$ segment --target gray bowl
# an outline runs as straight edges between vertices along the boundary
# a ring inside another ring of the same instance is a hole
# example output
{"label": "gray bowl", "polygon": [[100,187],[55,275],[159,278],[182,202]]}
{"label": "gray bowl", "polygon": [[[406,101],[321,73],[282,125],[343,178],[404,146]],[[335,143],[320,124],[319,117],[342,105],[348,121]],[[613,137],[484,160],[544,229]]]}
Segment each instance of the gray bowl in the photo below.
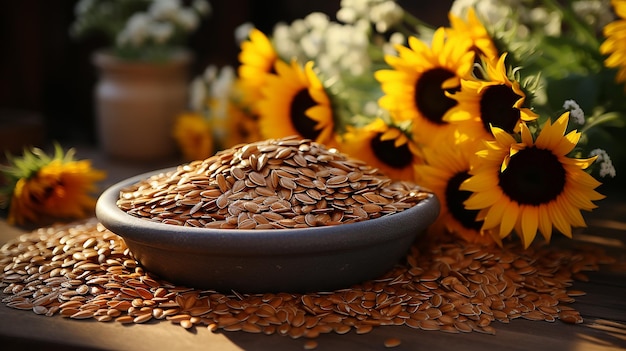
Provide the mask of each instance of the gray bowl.
{"label": "gray bowl", "polygon": [[96,216],[106,228],[123,238],[133,255],[147,271],[173,283],[195,288],[210,289],[226,292],[234,291],[249,293],[330,291],[379,277],[390,269],[404,257],[415,240],[436,218],[439,212],[439,202],[433,194],[408,210],[379,218],[341,225],[293,229],[256,230],[195,228],[153,222],[132,216],[117,207],[116,202],[122,189],[149,177],[168,170],[158,170],[129,178],[114,185],[104,191],[97,201]]}

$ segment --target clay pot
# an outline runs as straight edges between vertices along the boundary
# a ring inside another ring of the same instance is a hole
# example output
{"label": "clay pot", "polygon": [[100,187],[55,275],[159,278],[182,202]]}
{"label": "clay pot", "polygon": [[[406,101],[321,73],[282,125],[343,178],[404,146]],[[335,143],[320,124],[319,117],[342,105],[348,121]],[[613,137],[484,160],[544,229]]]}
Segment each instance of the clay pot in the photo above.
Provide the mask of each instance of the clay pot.
{"label": "clay pot", "polygon": [[93,62],[99,71],[99,78],[94,93],[97,124],[97,135],[100,146],[106,155],[115,158],[144,161],[173,157],[177,149],[172,134],[173,123],[177,115],[186,109],[188,103],[189,69],[192,59],[192,54],[184,49],[172,54],[170,59],[160,62],[129,61],[121,59],[106,51],[99,51],[93,54]]}

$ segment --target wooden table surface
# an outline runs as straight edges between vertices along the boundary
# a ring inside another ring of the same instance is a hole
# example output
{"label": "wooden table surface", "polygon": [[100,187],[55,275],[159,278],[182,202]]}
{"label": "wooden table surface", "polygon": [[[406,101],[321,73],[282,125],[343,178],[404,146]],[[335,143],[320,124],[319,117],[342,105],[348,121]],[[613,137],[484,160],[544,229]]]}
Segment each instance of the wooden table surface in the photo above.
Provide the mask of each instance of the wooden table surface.
{"label": "wooden table surface", "polygon": [[[391,337],[400,339],[402,344],[390,350],[551,350],[601,351],[610,350],[626,350],[626,196],[622,194],[607,194],[609,198],[598,203],[600,207],[591,213],[585,213],[588,227],[576,233],[573,241],[557,237],[555,245],[583,242],[600,246],[617,259],[617,263],[601,267],[600,271],[588,273],[589,282],[576,281],[572,288],[585,291],[586,295],[578,297],[571,306],[578,310],[584,318],[584,323],[575,325],[559,322],[530,321],[519,318],[507,324],[496,322],[491,324],[496,330],[496,335],[474,333],[448,334],[443,332],[418,330],[407,327],[382,326],[365,335],[358,335],[353,331],[342,336],[334,333],[320,335],[316,340],[318,344],[317,350],[385,350],[384,341]],[[0,350],[44,349],[49,350],[230,350],[303,350],[305,340],[276,335],[269,336],[242,332],[223,332],[213,333],[203,328],[191,332],[168,322],[128,325],[66,319],[60,316],[46,317],[27,311],[12,309],[0,303]],[[167,160],[146,164],[130,162],[114,162],[103,158],[92,152],[79,152],[79,156],[91,158],[95,166],[108,171],[106,186],[130,176],[176,164],[176,161]],[[8,225],[0,220],[0,244],[17,237],[26,231]]]}

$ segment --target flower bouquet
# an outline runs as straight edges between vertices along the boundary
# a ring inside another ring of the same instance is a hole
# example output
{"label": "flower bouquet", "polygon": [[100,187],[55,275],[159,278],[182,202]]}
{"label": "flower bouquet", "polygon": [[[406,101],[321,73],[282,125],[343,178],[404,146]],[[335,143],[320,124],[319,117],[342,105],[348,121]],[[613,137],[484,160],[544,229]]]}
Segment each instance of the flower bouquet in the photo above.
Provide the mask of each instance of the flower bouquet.
{"label": "flower bouquet", "polygon": [[431,230],[460,237],[470,242],[500,244],[514,232],[527,248],[539,233],[549,242],[554,231],[571,238],[573,228],[586,226],[581,212],[593,210],[604,196],[597,191],[600,177],[615,176],[615,169],[605,148],[622,129],[626,120],[624,24],[626,1],[572,1],[564,5],[551,0],[454,1],[449,13],[449,26],[434,28],[409,13],[393,0],[343,0],[334,20],[324,13],[313,13],[290,24],[278,23],[270,36],[247,24],[239,28],[241,50],[237,69],[211,67],[193,82],[190,110],[180,115],[175,127],[175,136],[187,159],[199,159],[233,143],[295,135],[321,142],[365,161],[394,178],[414,181],[434,191],[441,201],[440,217]]}

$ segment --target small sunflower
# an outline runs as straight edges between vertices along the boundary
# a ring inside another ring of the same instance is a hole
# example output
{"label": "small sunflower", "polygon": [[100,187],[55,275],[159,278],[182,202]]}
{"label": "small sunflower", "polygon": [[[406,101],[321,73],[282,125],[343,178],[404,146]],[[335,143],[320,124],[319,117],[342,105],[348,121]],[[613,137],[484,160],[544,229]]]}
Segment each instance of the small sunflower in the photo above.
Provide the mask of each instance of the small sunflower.
{"label": "small sunflower", "polygon": [[521,125],[521,143],[500,128],[493,128],[494,140],[485,142],[485,148],[477,153],[482,162],[470,172],[472,176],[461,184],[459,189],[474,192],[465,202],[465,207],[470,210],[479,210],[478,220],[484,220],[482,230],[498,230],[500,238],[507,237],[514,228],[525,247],[529,247],[539,229],[546,241],[550,240],[553,227],[568,237],[572,237],[572,227],[582,227],[586,225],[580,211],[597,207],[592,201],[599,200],[605,197],[594,190],[601,184],[584,170],[595,161],[595,157],[587,159],[579,159],[566,157],[577,144],[581,134],[575,130],[565,134],[570,113],[566,112],[553,123],[549,120],[544,124],[535,141],[526,124]]}
{"label": "small sunflower", "polygon": [[282,61],[277,61],[276,66],[277,74],[268,76],[266,86],[262,89],[263,97],[259,102],[259,127],[264,138],[280,138],[295,135],[331,146],[334,142],[334,117],[329,98],[322,83],[313,70],[313,61],[308,61],[303,68],[294,60],[290,65]]}
{"label": "small sunflower", "polygon": [[618,68],[618,72],[615,79],[617,83],[626,82],[626,1],[622,0],[612,0],[611,3],[616,13],[621,19],[612,22],[606,25],[603,30],[603,33],[606,39],[600,46],[600,52],[609,56],[605,61],[605,66],[612,68]]}
{"label": "small sunflower", "polygon": [[47,156],[41,149],[26,150],[23,157],[19,158],[9,157],[10,165],[2,168],[3,174],[7,179],[9,184],[8,189],[8,223],[22,225],[30,222],[34,223],[56,219],[82,218],[88,216],[95,207],[96,199],[92,194],[97,190],[95,184],[106,177],[105,172],[92,168],[90,160],[75,160],[73,149],[65,153],[57,144],[54,157]]}
{"label": "small sunflower", "polygon": [[214,150],[213,142],[212,129],[208,120],[198,113],[189,112],[179,115],[175,121],[173,129],[173,135],[181,151],[184,158],[188,161],[205,159],[211,156]]}
{"label": "small sunflower", "polygon": [[365,126],[356,128],[350,127],[343,137],[339,147],[341,151],[363,161],[372,166],[377,168],[390,178],[398,180],[406,180],[410,181],[414,180],[414,166],[422,162],[418,148],[406,135],[404,131],[397,127],[386,123],[385,121],[379,118]]}
{"label": "small sunflower", "polygon": [[380,70],[375,73],[375,77],[381,84],[381,89],[385,95],[379,99],[379,105],[390,112],[393,118],[398,121],[412,120],[414,139],[419,144],[429,144],[437,134],[450,127],[449,123],[443,120],[444,115],[458,103],[446,95],[446,91],[451,92],[457,91],[460,87],[460,78],[465,77],[471,72],[474,61],[474,52],[470,50],[472,42],[463,37],[455,36],[447,37],[446,28],[440,28],[435,31],[430,47],[415,37],[409,37],[409,47],[396,46],[399,56],[385,55],[385,60],[394,69],[388,70]]}
{"label": "small sunflower", "polygon": [[473,8],[470,8],[467,13],[467,21],[465,21],[459,17],[455,16],[451,13],[449,13],[449,21],[451,25],[452,32],[456,35],[462,36],[466,36],[471,40],[472,44],[471,50],[475,51],[478,55],[484,57],[489,61],[498,59],[498,51],[493,41],[491,36],[483,24],[478,18]]}
{"label": "small sunflower", "polygon": [[[447,233],[457,236],[468,242],[486,244],[493,244],[495,238],[481,231],[482,222],[476,219],[479,210],[469,210],[465,208],[463,203],[473,193],[459,189],[460,184],[470,177],[471,161],[475,158],[474,154],[478,147],[478,142],[457,130],[441,136],[435,144],[430,147],[423,149],[424,163],[415,166],[416,182],[435,193],[440,202],[440,212],[437,219],[429,229],[436,234]],[[495,241],[500,241],[496,236]]]}
{"label": "small sunflower", "polygon": [[256,116],[248,114],[237,104],[231,102],[228,107],[228,112],[229,118],[227,119],[226,132],[226,136],[223,138],[224,140],[223,148],[230,148],[238,144],[251,143],[262,139],[258,126],[258,119]]}
{"label": "small sunflower", "polygon": [[507,68],[505,62],[506,54],[504,54],[496,61],[485,61],[485,74],[487,81],[478,79],[461,79],[461,90],[448,96],[458,102],[443,119],[451,123],[463,123],[463,131],[477,138],[489,140],[493,139],[491,127],[498,127],[508,133],[518,133],[521,123],[535,120],[538,116],[528,108],[524,107],[526,103],[526,95],[521,88],[520,83],[507,77]]}
{"label": "small sunflower", "polygon": [[265,34],[254,27],[249,34],[249,39],[245,41],[241,44],[241,50],[238,57],[240,64],[238,70],[238,74],[240,86],[243,92],[242,96],[244,99],[243,104],[249,107],[252,111],[256,112],[256,102],[261,99],[261,88],[265,85],[268,74],[272,73],[274,69],[274,63],[278,60],[278,56],[272,44]]}

